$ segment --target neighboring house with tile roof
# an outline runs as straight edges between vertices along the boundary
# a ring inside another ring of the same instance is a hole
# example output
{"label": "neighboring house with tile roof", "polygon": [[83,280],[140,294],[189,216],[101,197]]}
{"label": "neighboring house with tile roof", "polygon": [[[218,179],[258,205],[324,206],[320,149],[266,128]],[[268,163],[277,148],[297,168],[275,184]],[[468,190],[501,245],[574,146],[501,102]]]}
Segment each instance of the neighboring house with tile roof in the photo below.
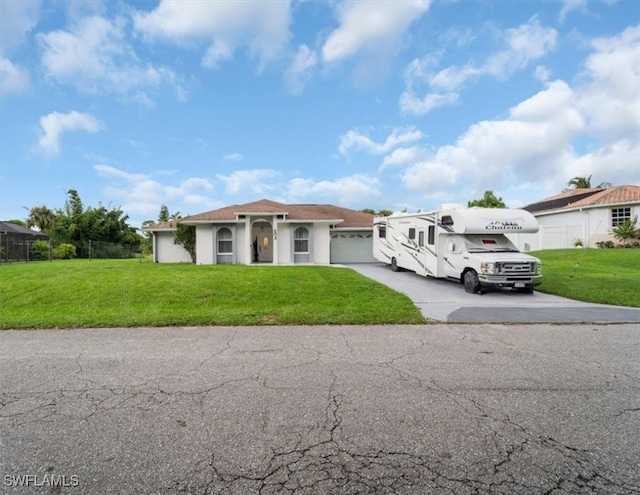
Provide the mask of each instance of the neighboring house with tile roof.
{"label": "neighboring house with tile roof", "polygon": [[[255,263],[278,264],[321,264],[374,261],[372,253],[372,239],[373,215],[332,205],[308,204],[285,204],[264,199],[250,203],[229,206],[180,219],[183,224],[196,225],[196,264],[251,264]],[[175,221],[145,227],[143,231],[153,232],[154,262],[191,262],[190,256],[184,249],[173,242],[176,225]]]}
{"label": "neighboring house with tile roof", "polygon": [[559,194],[522,207],[533,214],[541,225],[538,234],[524,234],[516,236],[516,244],[522,248],[526,242],[532,250],[574,247],[578,239],[586,247],[596,247],[596,243],[610,240],[617,243],[611,230],[623,221],[640,217],[640,185],[625,185],[616,187],[567,190]]}

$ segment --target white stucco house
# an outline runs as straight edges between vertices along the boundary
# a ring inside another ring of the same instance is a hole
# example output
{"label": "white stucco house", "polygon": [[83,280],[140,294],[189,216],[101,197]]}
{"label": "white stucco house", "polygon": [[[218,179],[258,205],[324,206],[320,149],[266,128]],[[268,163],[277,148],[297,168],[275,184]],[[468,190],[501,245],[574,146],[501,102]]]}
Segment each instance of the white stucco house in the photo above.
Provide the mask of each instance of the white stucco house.
{"label": "white stucco house", "polygon": [[584,247],[597,247],[595,243],[608,240],[618,243],[612,233],[612,229],[623,221],[640,217],[640,187],[634,184],[607,188],[573,189],[522,207],[533,214],[541,225],[537,234],[521,234],[510,236],[520,249],[530,248],[532,250],[565,248],[575,247],[577,241],[581,241]]}
{"label": "white stucco house", "polygon": [[[203,264],[319,264],[363,262],[373,261],[372,248],[373,215],[332,205],[308,204],[284,204],[265,199],[249,203],[229,206],[183,218],[180,222],[196,226],[196,264]],[[167,222],[142,229],[153,234],[153,256],[156,263],[192,262],[189,253],[182,247],[174,243],[175,222]]]}

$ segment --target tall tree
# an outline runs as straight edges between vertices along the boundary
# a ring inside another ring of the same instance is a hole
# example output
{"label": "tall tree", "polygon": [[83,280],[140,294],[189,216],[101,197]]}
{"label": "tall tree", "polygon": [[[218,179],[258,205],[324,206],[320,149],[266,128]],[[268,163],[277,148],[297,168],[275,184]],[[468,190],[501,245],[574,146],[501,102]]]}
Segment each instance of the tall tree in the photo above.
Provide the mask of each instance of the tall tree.
{"label": "tall tree", "polygon": [[158,218],[158,223],[163,223],[169,221],[170,217],[169,211],[168,207],[164,204],[162,204],[160,210]]}
{"label": "tall tree", "polygon": [[33,207],[29,210],[29,215],[26,222],[27,228],[37,227],[40,231],[48,233],[51,231],[56,224],[57,217],[55,213],[46,206],[45,205]]}
{"label": "tall tree", "polygon": [[468,207],[473,207],[475,206],[487,208],[507,208],[501,197],[496,197],[492,190],[486,190],[483,197],[484,198],[472,200],[468,202]]}
{"label": "tall tree", "polygon": [[80,217],[84,211],[84,207],[78,193],[76,189],[71,189],[67,191],[68,198],[65,204],[65,213],[70,217],[76,219]]}

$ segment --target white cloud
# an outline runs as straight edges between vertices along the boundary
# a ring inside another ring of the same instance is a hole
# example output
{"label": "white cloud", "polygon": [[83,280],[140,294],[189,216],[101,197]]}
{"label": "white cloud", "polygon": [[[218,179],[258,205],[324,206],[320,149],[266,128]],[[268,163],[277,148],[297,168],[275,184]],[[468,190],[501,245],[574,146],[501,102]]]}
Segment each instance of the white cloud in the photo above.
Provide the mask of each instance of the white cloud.
{"label": "white cloud", "polygon": [[354,0],[347,0],[337,4],[336,11],[340,26],[329,35],[322,49],[322,58],[325,63],[336,62],[354,56],[360,52],[375,53],[387,52],[396,49],[408,27],[428,10],[431,0],[407,0],[402,2],[381,0],[374,2],[365,2]]}
{"label": "white cloud", "polygon": [[72,111],[66,114],[54,112],[40,118],[39,122],[43,133],[38,143],[38,147],[43,151],[50,154],[55,154],[59,152],[59,142],[63,133],[80,130],[92,133],[99,131],[103,126],[91,114]]}
{"label": "white cloud", "polygon": [[6,55],[6,51],[10,50],[24,42],[25,37],[36,25],[40,16],[42,1],[38,0],[4,1],[2,1],[0,20],[0,50],[2,55]]}
{"label": "white cloud", "polygon": [[228,194],[236,194],[241,193],[258,195],[261,196],[270,194],[276,189],[274,185],[269,183],[268,181],[279,177],[280,175],[277,171],[269,169],[255,169],[251,170],[242,170],[236,171],[229,175],[217,175],[216,177],[225,185],[225,189]]}
{"label": "white cloud", "polygon": [[562,24],[564,22],[568,14],[575,11],[579,11],[586,12],[588,0],[563,0],[563,4],[559,14],[559,19]]}
{"label": "white cloud", "polygon": [[640,184],[640,167],[638,167],[638,158],[640,154],[640,141],[636,140],[621,140],[609,145],[598,148],[577,158],[563,176],[566,182],[570,178],[578,176],[593,176],[594,183],[607,182],[617,185]]}
{"label": "white cloud", "polygon": [[0,96],[5,96],[12,93],[20,93],[29,87],[29,70],[11,61],[9,57],[11,52],[25,41],[27,35],[36,25],[40,15],[41,1],[37,0],[25,0],[21,1],[3,1],[0,10]]}
{"label": "white cloud", "polygon": [[[505,120],[481,121],[471,126],[453,144],[440,147],[429,157],[404,169],[402,175],[404,187],[430,199],[442,189],[465,190],[464,198],[470,190],[480,194],[485,190],[501,191],[506,197],[519,198],[524,191],[536,190],[539,197],[559,192],[571,177],[592,175],[597,182],[610,182],[617,185],[639,183],[640,125],[640,26],[634,26],[615,36],[597,39],[592,42],[593,52],[585,61],[583,73],[573,88],[563,81],[558,80],[545,83],[545,88],[512,108]],[[575,149],[588,137],[588,149]],[[542,71],[543,81],[549,76],[548,71]]]}
{"label": "white cloud", "polygon": [[148,175],[139,173],[135,174],[128,172],[126,172],[111,166],[100,164],[98,164],[93,167],[100,175],[124,180],[130,182],[140,182],[146,180],[148,177]]}
{"label": "white cloud", "polygon": [[202,66],[215,69],[221,62],[231,59],[237,47],[246,47],[250,55],[258,57],[260,70],[269,62],[278,56],[290,38],[289,25],[291,21],[290,1],[273,1],[251,0],[239,2],[212,2],[193,0],[176,1],[162,0],[152,12],[138,12],[134,15],[135,27],[149,39],[166,39],[181,44],[186,40],[195,39],[207,40],[210,44],[202,60]]}
{"label": "white cloud", "polygon": [[425,158],[426,152],[424,148],[420,146],[407,147],[409,148],[404,147],[398,148],[385,157],[380,168],[381,171],[389,167],[398,166],[402,166],[416,163]]}
{"label": "white cloud", "polygon": [[29,87],[29,74],[27,70],[15,65],[9,60],[4,58],[0,58],[0,96],[4,96],[13,93],[18,93],[23,91]]}
{"label": "white cloud", "polygon": [[313,197],[326,198],[331,198],[331,202],[336,200],[340,205],[350,205],[373,199],[371,198],[381,196],[379,180],[375,177],[364,174],[357,174],[352,176],[342,177],[331,181],[327,180],[319,181],[315,181],[310,179],[296,178],[289,181],[288,190],[288,197],[295,201],[310,201]]}
{"label": "white cloud", "polygon": [[[106,187],[105,192],[109,198],[123,202],[122,209],[132,214],[145,215],[157,214],[162,204],[177,204],[209,207],[214,204],[212,200],[212,192],[216,189],[210,179],[195,177],[186,179],[178,184],[165,185],[155,180],[147,174],[127,172],[108,165],[98,164],[93,167],[99,176],[112,180]],[[191,213],[183,211],[180,214],[185,215]]]}
{"label": "white cloud", "polygon": [[422,115],[426,114],[437,108],[454,104],[459,100],[459,95],[456,93],[449,93],[445,94],[429,93],[422,98],[416,97],[414,93],[410,91],[406,91],[401,94],[399,104],[401,113]]}
{"label": "white cloud", "polygon": [[342,155],[346,155],[351,149],[362,150],[374,154],[383,154],[388,152],[397,146],[405,143],[414,142],[423,138],[422,132],[414,128],[395,128],[383,143],[375,143],[372,139],[356,130],[351,130],[341,137],[339,151]]}
{"label": "white cloud", "polygon": [[640,77],[640,25],[627,29],[617,36],[597,39],[593,42],[594,52],[586,61],[585,77],[588,81],[578,90],[580,98],[580,108],[589,120],[591,132],[608,144],[627,139],[637,140],[640,135]]}
{"label": "white cloud", "polygon": [[241,154],[236,152],[236,153],[225,154],[223,157],[224,162],[225,161],[233,161],[237,162],[242,161],[244,160],[244,156]]}
{"label": "white cloud", "polygon": [[440,191],[448,189],[455,185],[459,181],[460,173],[456,168],[449,164],[436,161],[420,162],[411,167],[407,168],[402,175],[402,180],[406,188],[410,191],[417,192],[424,196],[436,194]]}
{"label": "white cloud", "polygon": [[543,82],[547,82],[549,81],[551,76],[551,72],[547,67],[541,66],[537,66],[534,71],[534,75],[539,81]]}
{"label": "white cloud", "polygon": [[408,189],[419,192],[426,196],[441,188],[461,183],[476,190],[494,189],[504,187],[514,181],[541,182],[558,171],[566,168],[576,158],[571,144],[573,139],[585,132],[585,123],[575,107],[575,95],[569,86],[560,80],[551,83],[542,91],[511,109],[507,120],[483,121],[473,125],[458,139],[455,145],[442,146],[436,150],[432,157],[408,168],[403,173],[403,182]]}
{"label": "white cloud", "polygon": [[507,48],[490,56],[479,71],[498,78],[506,78],[518,70],[526,68],[530,63],[543,57],[555,47],[558,33],[555,29],[541,26],[539,20],[535,17],[527,23],[513,29],[508,29],[505,34]]}
{"label": "white cloud", "polygon": [[284,74],[284,78],[288,89],[291,94],[298,95],[303,93],[305,81],[310,78],[310,73],[317,64],[317,56],[314,50],[309,49],[309,47],[305,45],[301,45],[298,50],[291,64]]}
{"label": "white cloud", "polygon": [[[543,57],[555,47],[557,36],[556,30],[542,26],[537,18],[533,17],[529,22],[516,28],[509,29],[504,32],[504,48],[491,54],[479,65],[469,63],[459,66],[448,67],[436,72],[433,69],[438,60],[431,54],[421,59],[414,59],[405,70],[405,89],[400,98],[399,103],[402,113],[424,115],[436,108],[453,104],[459,102],[459,90],[468,80],[486,76],[502,79],[506,79],[514,73],[527,67],[533,62]],[[425,85],[427,89],[425,96],[415,96]]]}
{"label": "white cloud", "polygon": [[133,100],[152,106],[152,101],[145,91],[150,88],[156,88],[164,84],[175,85],[176,75],[169,69],[142,62],[137,57],[132,46],[127,42],[126,21],[122,18],[117,18],[113,21],[97,16],[83,18],[68,31],[60,30],[38,35],[43,52],[42,61],[47,77],[58,82],[73,85],[86,92],[95,93],[104,92],[130,96]]}

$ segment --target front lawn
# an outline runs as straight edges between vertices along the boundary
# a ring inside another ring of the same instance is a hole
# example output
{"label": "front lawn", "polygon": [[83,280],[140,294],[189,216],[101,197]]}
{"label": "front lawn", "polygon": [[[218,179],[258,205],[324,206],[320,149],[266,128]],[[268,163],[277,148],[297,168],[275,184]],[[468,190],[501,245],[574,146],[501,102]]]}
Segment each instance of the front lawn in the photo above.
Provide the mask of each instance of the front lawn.
{"label": "front lawn", "polygon": [[424,319],[410,299],[349,269],[324,266],[273,266],[158,264],[136,260],[74,260],[65,261],[0,264],[0,329],[37,328],[230,325],[358,324],[407,324],[424,323]]}
{"label": "front lawn", "polygon": [[539,251],[531,254],[542,260],[543,283],[536,290],[582,301],[636,307],[640,307],[640,249],[562,249]]}

